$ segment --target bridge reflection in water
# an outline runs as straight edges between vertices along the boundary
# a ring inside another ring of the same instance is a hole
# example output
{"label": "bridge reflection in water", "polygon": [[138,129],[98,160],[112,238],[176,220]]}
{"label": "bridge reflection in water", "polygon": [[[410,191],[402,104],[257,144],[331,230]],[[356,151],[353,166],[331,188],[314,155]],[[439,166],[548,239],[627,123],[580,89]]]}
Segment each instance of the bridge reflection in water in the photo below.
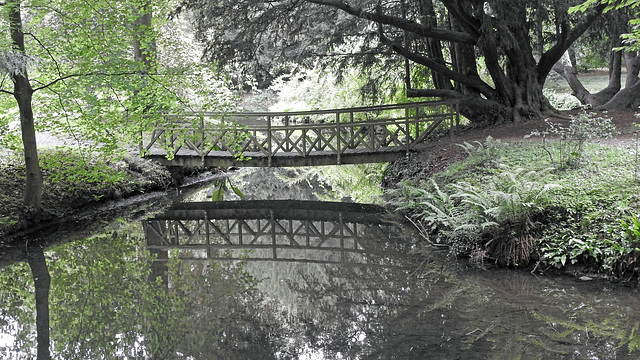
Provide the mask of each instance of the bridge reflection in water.
{"label": "bridge reflection in water", "polygon": [[376,264],[371,263],[372,257],[397,249],[391,246],[403,232],[398,226],[386,219],[383,208],[375,205],[315,201],[277,200],[261,201],[194,202],[177,204],[161,215],[143,222],[148,249],[157,256],[153,272],[164,271],[170,250],[177,249],[178,258],[189,260],[207,259],[222,260],[273,261],[319,263],[362,264],[378,266],[392,266],[384,263],[384,257],[379,257]]}

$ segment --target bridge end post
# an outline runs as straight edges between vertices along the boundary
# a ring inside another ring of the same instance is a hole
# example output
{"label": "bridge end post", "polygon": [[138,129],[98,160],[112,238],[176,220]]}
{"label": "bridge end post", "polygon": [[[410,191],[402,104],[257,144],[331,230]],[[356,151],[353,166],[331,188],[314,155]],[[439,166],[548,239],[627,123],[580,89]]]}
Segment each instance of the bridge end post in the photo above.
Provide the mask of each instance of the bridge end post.
{"label": "bridge end post", "polygon": [[459,104],[456,100],[456,102],[449,106],[451,112],[450,123],[450,129],[449,134],[450,138],[453,138],[455,134],[455,129],[459,124]]}
{"label": "bridge end post", "polygon": [[337,155],[336,153],[337,159],[337,165],[341,165],[341,150],[342,152],[341,141],[342,137],[340,133],[340,112],[336,112],[336,145]]}
{"label": "bridge end post", "polygon": [[272,122],[272,118],[271,116],[267,116],[267,134],[268,154],[268,167],[271,167],[272,165],[273,148],[272,147],[272,128],[271,130]]}

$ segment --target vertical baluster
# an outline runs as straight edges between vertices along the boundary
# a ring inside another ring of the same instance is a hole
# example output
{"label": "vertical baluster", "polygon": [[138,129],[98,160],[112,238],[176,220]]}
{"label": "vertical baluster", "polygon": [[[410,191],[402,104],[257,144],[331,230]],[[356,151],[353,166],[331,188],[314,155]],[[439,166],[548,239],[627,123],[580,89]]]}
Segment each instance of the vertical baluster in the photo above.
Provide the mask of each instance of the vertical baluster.
{"label": "vertical baluster", "polygon": [[337,164],[340,165],[341,163],[341,143],[340,138],[341,140],[340,131],[340,112],[336,112],[336,135],[337,139],[336,143],[337,155]]}
{"label": "vertical baluster", "polygon": [[[374,152],[376,150],[376,146],[375,142],[376,138],[375,133],[375,125],[374,125],[367,126],[368,130],[367,131],[369,135],[370,141],[370,151]],[[366,121],[369,122],[369,120]]]}
{"label": "vertical baluster", "polygon": [[354,113],[352,110],[350,113],[350,124],[349,129],[350,127],[349,138],[349,143],[346,143],[346,147],[349,148],[351,148],[355,146],[353,145],[355,134],[354,117]]}
{"label": "vertical baluster", "polygon": [[[303,155],[306,159],[307,155],[307,143],[308,139],[307,132],[308,129],[305,127],[304,126],[301,130],[302,136],[301,134],[302,138]],[[302,125],[305,126],[307,125]]]}
{"label": "vertical baluster", "polygon": [[272,118],[271,116],[267,116],[267,134],[268,154],[268,167],[272,167],[272,157],[273,153],[272,142],[272,137],[271,126]]}
{"label": "vertical baluster", "polygon": [[415,106],[415,125],[414,123],[415,129],[415,138],[413,139],[418,139],[420,136],[420,118],[419,111],[421,107],[419,106]]}
{"label": "vertical baluster", "polygon": [[411,141],[410,130],[409,111],[409,107],[405,107],[405,141],[406,155],[408,158],[410,149]]}
{"label": "vertical baluster", "polygon": [[277,242],[276,237],[277,239],[276,232],[275,219],[274,214],[272,209],[269,210],[270,214],[270,221],[272,240],[272,244],[273,260],[277,260]]}
{"label": "vertical baluster", "polygon": [[291,141],[290,137],[289,124],[289,116],[287,115],[286,114],[284,119],[285,131],[285,152],[291,152],[291,145],[290,141]]}
{"label": "vertical baluster", "polygon": [[202,166],[204,166],[205,162],[204,160],[205,156],[205,141],[204,120],[204,115],[200,114],[200,132],[201,136],[200,140],[201,142],[199,147],[200,149]]}

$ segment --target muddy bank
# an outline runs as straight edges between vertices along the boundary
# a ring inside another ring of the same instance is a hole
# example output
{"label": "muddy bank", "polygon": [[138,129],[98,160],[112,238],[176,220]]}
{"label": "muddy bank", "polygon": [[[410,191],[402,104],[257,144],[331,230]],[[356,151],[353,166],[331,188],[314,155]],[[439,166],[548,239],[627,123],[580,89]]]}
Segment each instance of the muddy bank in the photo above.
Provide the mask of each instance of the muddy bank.
{"label": "muddy bank", "polygon": [[25,178],[24,168],[19,159],[5,159],[0,166],[0,247],[10,243],[24,234],[39,229],[44,229],[55,224],[63,224],[68,219],[90,216],[96,209],[122,206],[126,207],[129,202],[145,201],[146,195],[155,192],[166,192],[172,189],[205,179],[219,172],[218,169],[212,169],[185,167],[168,168],[147,160],[129,157],[120,161],[108,164],[109,172],[114,170],[120,175],[119,180],[109,184],[98,182],[78,182],[59,178],[58,169],[43,170],[44,183],[43,202],[43,213],[35,214],[22,204]]}

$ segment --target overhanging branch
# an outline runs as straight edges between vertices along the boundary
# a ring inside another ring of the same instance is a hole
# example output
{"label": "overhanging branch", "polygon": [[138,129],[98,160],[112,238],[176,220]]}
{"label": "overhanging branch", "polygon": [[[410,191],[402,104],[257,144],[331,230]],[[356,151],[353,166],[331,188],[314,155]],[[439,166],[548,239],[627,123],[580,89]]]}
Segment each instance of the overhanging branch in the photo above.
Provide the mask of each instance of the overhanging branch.
{"label": "overhanging branch", "polygon": [[[72,74],[60,77],[54,80],[47,84],[38,87],[33,89],[33,92],[48,88],[54,85],[59,82],[72,78],[80,77],[93,76],[109,76],[109,77],[113,76],[136,75],[140,75],[140,72],[136,71],[129,71],[131,72],[110,73],[98,72],[84,73]],[[145,74],[148,75],[150,74]]]}
{"label": "overhanging branch", "polygon": [[447,78],[475,89],[486,96],[488,98],[494,98],[497,96],[496,91],[478,77],[468,76],[452,70],[436,61],[425,56],[420,55],[409,50],[393,42],[382,34],[380,34],[381,41],[392,48],[398,54],[416,63],[423,65]]}
{"label": "overhanging branch", "polygon": [[458,43],[472,44],[476,44],[476,38],[467,33],[463,32],[426,26],[410,20],[384,14],[380,12],[375,12],[367,11],[360,7],[357,8],[338,0],[309,0],[309,2],[324,6],[328,6],[339,9],[349,14],[359,18],[368,20],[382,24],[390,25],[409,32],[425,37],[431,37],[436,39]]}
{"label": "overhanging branch", "polygon": [[555,43],[551,48],[542,55],[537,67],[538,73],[538,82],[543,84],[547,76],[554,66],[561,58],[567,49],[584,33],[604,10],[606,4],[601,4],[590,10],[586,17],[580,22],[572,28],[569,28],[568,24],[565,23],[563,29],[559,35],[560,40]]}
{"label": "overhanging branch", "polygon": [[406,92],[407,97],[411,98],[420,97],[431,97],[452,98],[463,98],[462,94],[454,90],[440,89],[407,89]]}

